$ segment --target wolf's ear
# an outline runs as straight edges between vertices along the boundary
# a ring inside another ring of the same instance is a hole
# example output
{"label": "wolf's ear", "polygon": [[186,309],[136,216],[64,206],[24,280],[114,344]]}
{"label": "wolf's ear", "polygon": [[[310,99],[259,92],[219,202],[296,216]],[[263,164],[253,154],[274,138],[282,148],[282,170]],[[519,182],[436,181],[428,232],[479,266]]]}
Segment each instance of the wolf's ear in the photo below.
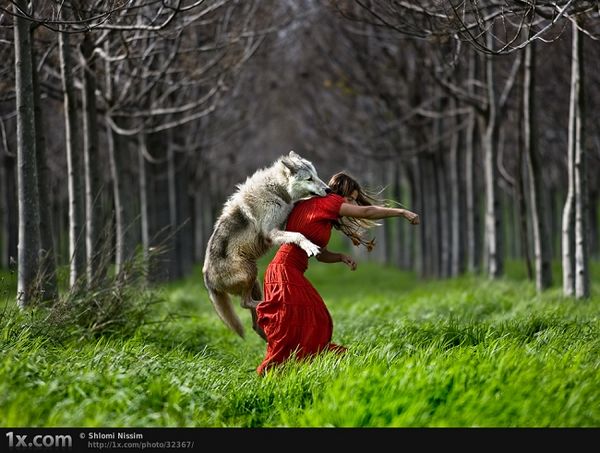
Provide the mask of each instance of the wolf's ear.
{"label": "wolf's ear", "polygon": [[293,159],[301,159],[301,158],[295,151],[291,150],[288,156]]}
{"label": "wolf's ear", "polygon": [[281,161],[284,166],[292,173],[296,173],[297,172],[299,168],[298,163],[291,155],[292,151],[289,156],[285,156],[281,158]]}

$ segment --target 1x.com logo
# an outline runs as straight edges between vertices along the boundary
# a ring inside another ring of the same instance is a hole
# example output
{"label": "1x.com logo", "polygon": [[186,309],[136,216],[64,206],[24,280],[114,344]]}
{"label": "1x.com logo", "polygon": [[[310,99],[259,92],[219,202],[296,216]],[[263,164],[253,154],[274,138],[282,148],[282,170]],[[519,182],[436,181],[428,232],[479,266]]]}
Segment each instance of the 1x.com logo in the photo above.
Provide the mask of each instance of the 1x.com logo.
{"label": "1x.com logo", "polygon": [[38,434],[30,438],[28,434],[17,434],[11,431],[6,433],[9,448],[72,448],[72,439],[71,435],[65,435],[61,434],[51,435],[47,434],[43,435]]}

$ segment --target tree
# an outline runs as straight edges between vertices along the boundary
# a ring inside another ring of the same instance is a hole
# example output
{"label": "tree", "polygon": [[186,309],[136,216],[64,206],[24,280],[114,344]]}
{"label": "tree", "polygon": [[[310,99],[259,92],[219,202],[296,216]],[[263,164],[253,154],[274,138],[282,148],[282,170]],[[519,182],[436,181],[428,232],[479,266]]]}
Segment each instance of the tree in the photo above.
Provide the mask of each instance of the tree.
{"label": "tree", "polygon": [[565,275],[563,279],[563,290],[565,295],[570,296],[574,295],[578,298],[587,298],[589,294],[589,268],[586,237],[587,233],[587,193],[585,167],[583,116],[584,112],[583,79],[583,37],[576,21],[573,21],[572,29],[571,102],[569,116],[569,145],[568,149],[569,191],[563,214],[563,271]]}
{"label": "tree", "polygon": [[529,195],[534,243],[536,278],[536,289],[540,292],[550,287],[552,283],[550,235],[547,225],[543,218],[543,213],[547,211],[547,205],[543,187],[539,152],[537,146],[537,138],[535,98],[535,45],[533,41],[524,51],[523,109],[524,115],[524,148],[527,164],[529,187]]}
{"label": "tree", "polygon": [[[64,30],[58,36],[59,43],[60,59],[65,121],[65,147],[67,156],[69,199],[69,223],[70,287],[75,288],[81,284],[85,277],[85,255],[84,216],[82,172],[80,143],[78,131],[77,103],[73,78],[73,69],[74,69],[70,39],[70,35]],[[65,2],[65,7],[61,8],[61,18],[65,23],[68,19],[67,12],[71,2]]]}
{"label": "tree", "polygon": [[96,93],[97,82],[96,77],[96,66],[94,53],[95,47],[93,33],[85,33],[80,48],[82,91],[83,128],[83,160],[85,191],[85,221],[86,279],[88,286],[93,287],[101,282],[106,272],[107,263],[106,250],[102,247],[103,231],[101,209],[101,197],[100,170],[98,122],[97,112]]}
{"label": "tree", "polygon": [[35,117],[31,38],[29,21],[20,15],[19,11],[27,11],[27,5],[25,0],[15,0],[14,5],[15,75],[16,85],[17,131],[18,144],[17,149],[17,177],[19,222],[18,259],[18,277],[17,300],[19,307],[26,308],[35,298],[38,290],[37,283],[40,246],[38,180],[36,161]]}

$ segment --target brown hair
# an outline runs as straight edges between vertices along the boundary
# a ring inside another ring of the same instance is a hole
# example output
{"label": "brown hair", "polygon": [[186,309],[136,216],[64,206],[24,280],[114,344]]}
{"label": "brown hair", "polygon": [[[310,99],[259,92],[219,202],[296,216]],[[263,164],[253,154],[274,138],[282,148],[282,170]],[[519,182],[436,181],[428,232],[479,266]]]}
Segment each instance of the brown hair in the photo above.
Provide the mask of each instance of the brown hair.
{"label": "brown hair", "polygon": [[[351,195],[353,191],[357,191],[356,203],[363,206],[372,205],[388,205],[389,201],[376,197],[378,196],[361,187],[357,180],[345,172],[338,172],[332,176],[328,183],[328,185],[334,193],[343,197],[347,197]],[[367,240],[364,236],[367,230],[380,224],[372,220],[366,219],[347,217],[342,217],[334,226],[350,238],[355,246],[364,245],[370,252],[375,245],[375,239]]]}

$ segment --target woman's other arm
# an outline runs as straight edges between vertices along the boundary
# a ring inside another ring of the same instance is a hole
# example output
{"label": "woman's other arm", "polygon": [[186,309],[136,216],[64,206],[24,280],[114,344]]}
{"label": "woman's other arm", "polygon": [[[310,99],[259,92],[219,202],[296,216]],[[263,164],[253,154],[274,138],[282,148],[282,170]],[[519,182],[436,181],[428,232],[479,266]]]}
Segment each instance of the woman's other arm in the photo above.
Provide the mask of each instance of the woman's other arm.
{"label": "woman's other arm", "polygon": [[324,246],[316,257],[318,261],[325,263],[333,263],[342,262],[348,266],[351,270],[355,270],[357,265],[354,259],[350,256],[345,254],[328,251]]}

